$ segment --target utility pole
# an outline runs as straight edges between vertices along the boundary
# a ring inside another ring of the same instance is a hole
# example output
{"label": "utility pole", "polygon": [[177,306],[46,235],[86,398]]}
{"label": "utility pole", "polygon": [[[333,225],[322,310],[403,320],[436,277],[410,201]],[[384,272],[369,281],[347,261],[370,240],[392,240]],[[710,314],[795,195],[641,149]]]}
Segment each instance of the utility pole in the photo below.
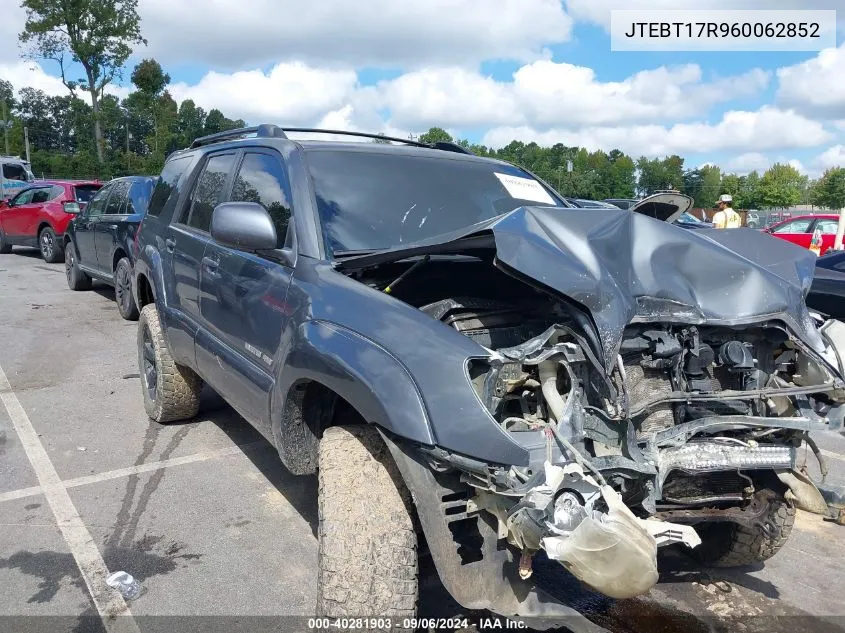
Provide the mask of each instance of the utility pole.
{"label": "utility pole", "polygon": [[10,150],[9,149],[8,128],[7,110],[5,98],[2,101],[2,119],[4,134],[5,150],[5,154],[9,155]]}
{"label": "utility pole", "polygon": [[31,165],[30,154],[30,148],[28,132],[28,127],[24,126],[24,134],[25,148],[26,158],[27,162]]}

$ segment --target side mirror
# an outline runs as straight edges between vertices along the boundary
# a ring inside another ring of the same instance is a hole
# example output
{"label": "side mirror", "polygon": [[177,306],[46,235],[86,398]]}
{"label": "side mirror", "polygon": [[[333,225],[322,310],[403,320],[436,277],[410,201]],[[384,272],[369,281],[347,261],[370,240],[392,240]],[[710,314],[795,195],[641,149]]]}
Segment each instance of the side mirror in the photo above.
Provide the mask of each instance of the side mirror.
{"label": "side mirror", "polygon": [[272,250],[278,248],[278,238],[270,215],[261,204],[250,202],[228,202],[220,204],[214,209],[211,222],[210,232],[213,239],[221,245],[244,251]]}

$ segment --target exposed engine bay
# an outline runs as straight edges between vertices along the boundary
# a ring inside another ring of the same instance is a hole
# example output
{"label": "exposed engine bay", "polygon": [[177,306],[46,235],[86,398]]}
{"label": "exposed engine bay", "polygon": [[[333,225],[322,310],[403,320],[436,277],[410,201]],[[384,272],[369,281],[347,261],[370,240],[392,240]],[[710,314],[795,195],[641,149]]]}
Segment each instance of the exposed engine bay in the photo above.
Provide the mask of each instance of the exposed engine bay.
{"label": "exposed engine bay", "polygon": [[[477,509],[491,511],[500,521],[500,533],[529,557],[541,548],[589,585],[615,598],[644,594],[657,580],[656,547],[678,542],[694,548],[702,542],[692,525],[714,522],[758,523],[773,490],[782,496],[789,488],[777,475],[792,472],[798,448],[809,439],[806,421],[821,419],[845,399],[826,363],[775,323],[741,329],[648,323],[630,327],[625,333],[613,371],[608,375],[575,324],[565,322],[559,315],[533,311],[529,315],[506,304],[483,299],[462,298],[438,301],[421,308],[491,350],[489,359],[472,361],[467,371],[481,401],[505,432],[517,434],[542,431],[547,441],[544,463],[486,477],[470,473],[466,479],[477,489]],[[541,334],[525,338],[531,331],[544,328]]]}

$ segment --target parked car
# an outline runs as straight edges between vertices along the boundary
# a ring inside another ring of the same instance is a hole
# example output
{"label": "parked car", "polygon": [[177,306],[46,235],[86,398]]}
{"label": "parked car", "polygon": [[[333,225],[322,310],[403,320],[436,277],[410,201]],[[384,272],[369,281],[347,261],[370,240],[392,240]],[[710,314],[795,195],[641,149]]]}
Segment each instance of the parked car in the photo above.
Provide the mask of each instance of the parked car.
{"label": "parked car", "polygon": [[606,202],[566,197],[565,200],[572,206],[580,208],[600,208],[604,209],[611,208],[617,208]]}
{"label": "parked car", "polygon": [[676,219],[674,223],[682,228],[697,229],[714,228],[714,224],[711,222],[705,221],[695,217],[695,216],[688,212],[684,212]]}
{"label": "parked car", "polygon": [[792,218],[792,212],[784,210],[766,211],[751,209],[746,211],[746,221],[745,225],[750,228],[756,228],[760,229],[767,228],[773,225],[788,219]]}
{"label": "parked car", "polygon": [[814,278],[807,299],[807,306],[827,316],[841,320],[845,320],[845,250],[828,250],[827,254],[821,256],[817,259]]}
{"label": "parked car", "polygon": [[54,181],[36,181],[7,201],[0,201],[0,253],[10,253],[14,245],[23,246],[39,247],[44,260],[51,263],[61,262],[64,257],[63,246],[64,234],[74,215],[80,211],[103,184],[98,181]]}
{"label": "parked car", "polygon": [[0,200],[8,199],[30,185],[35,178],[31,170],[30,163],[16,156],[0,156]]}
{"label": "parked car", "polygon": [[163,423],[197,415],[201,385],[206,382],[277,447],[283,464],[294,474],[319,473],[318,612],[323,615],[413,616],[417,594],[417,524],[445,587],[459,604],[527,620],[577,615],[534,582],[531,565],[540,550],[595,590],[618,599],[644,594],[657,582],[657,546],[683,542],[707,565],[736,566],[766,561],[786,542],[795,518],[794,498],[820,500],[820,492],[794,471],[799,447],[807,431],[843,429],[845,324],[810,318],[803,295],[815,256],[753,231],[679,231],[666,224],[685,210],[690,198],[673,193],[636,212],[571,208],[542,182],[515,165],[473,155],[457,145],[368,136],[401,144],[291,140],[280,127],[264,125],[201,138],[166,161],[138,235],[133,287],[141,310],[137,343],[143,401],[149,418]]}
{"label": "parked car", "polygon": [[674,191],[666,191],[656,193],[641,200],[625,199],[608,199],[603,202],[612,208],[637,211],[662,220],[670,222],[682,228],[693,229],[713,228],[714,224],[698,219],[688,211],[693,203],[693,199]]}
{"label": "parked car", "polygon": [[64,237],[64,253],[68,286],[73,290],[85,290],[91,287],[93,278],[115,287],[115,296],[119,312],[124,319],[137,320],[138,310],[132,290],[132,268],[134,261],[134,242],[137,228],[145,214],[155,180],[153,177],[133,176],[113,180],[100,189],[83,210],[70,223]]}
{"label": "parked car", "polygon": [[824,255],[834,244],[838,226],[839,214],[827,214],[825,215],[805,215],[792,218],[782,221],[763,230],[763,232],[793,243],[808,249],[815,231],[820,229],[822,236],[822,244],[820,255]]}

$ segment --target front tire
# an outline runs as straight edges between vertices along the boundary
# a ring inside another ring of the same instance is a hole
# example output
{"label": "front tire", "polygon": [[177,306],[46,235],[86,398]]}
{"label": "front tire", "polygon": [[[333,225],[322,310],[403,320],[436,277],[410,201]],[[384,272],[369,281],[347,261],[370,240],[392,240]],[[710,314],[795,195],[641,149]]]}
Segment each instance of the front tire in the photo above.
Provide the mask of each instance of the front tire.
{"label": "front tire", "polygon": [[132,266],[128,258],[124,257],[119,260],[114,273],[115,295],[119,313],[125,320],[134,321],[139,318],[139,313],[133,293],[132,288]]}
{"label": "front tire", "polygon": [[794,524],[796,512],[795,506],[780,496],[772,498],[767,511],[761,520],[763,525],[747,526],[731,523],[714,523],[702,525],[699,533],[703,543],[692,551],[703,564],[712,567],[741,567],[765,561],[775,555],[787,541]]}
{"label": "front tire", "polygon": [[319,447],[319,552],[317,613],[326,617],[360,617],[387,616],[395,618],[415,617],[418,591],[417,541],[411,514],[411,499],[386,446],[373,426],[339,426],[325,429]]}
{"label": "front tire", "polygon": [[72,242],[68,242],[65,247],[65,261],[66,275],[68,286],[71,290],[78,291],[87,290],[91,288],[92,284],[92,279],[79,268],[75,253],[75,249]]}
{"label": "front tire", "polygon": [[63,249],[59,243],[56,235],[51,227],[44,227],[39,234],[39,246],[43,260],[48,263],[58,263],[62,261],[64,256]]}
{"label": "front tire", "polygon": [[4,232],[0,228],[0,254],[8,254],[12,252],[12,245],[8,242]]}
{"label": "front tire", "polygon": [[176,363],[170,354],[159,319],[155,304],[148,304],[141,310],[140,315],[137,340],[141,383],[145,409],[148,417],[157,422],[162,423],[194,418],[199,411],[199,397],[202,385],[201,379],[190,369]]}

